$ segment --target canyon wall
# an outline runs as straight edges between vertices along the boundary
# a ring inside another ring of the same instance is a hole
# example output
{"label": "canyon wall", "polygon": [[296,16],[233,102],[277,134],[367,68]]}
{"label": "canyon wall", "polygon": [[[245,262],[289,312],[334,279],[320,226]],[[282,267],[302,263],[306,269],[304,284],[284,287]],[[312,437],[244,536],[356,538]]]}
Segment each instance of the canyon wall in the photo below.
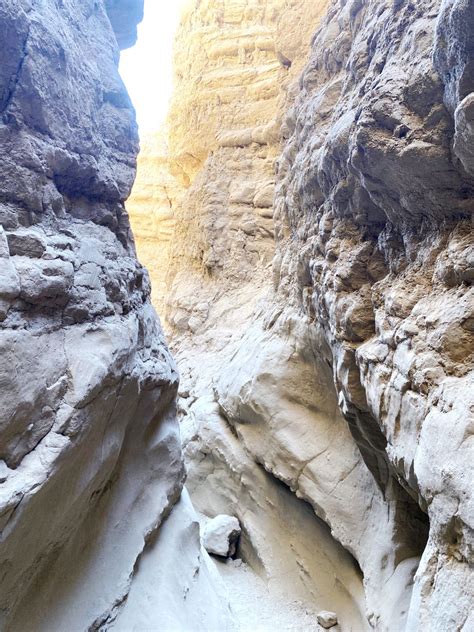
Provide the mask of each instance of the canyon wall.
{"label": "canyon wall", "polygon": [[[473,0],[333,0],[329,2],[220,0],[195,2],[186,10],[177,36],[176,87],[169,118],[168,171],[183,197],[172,205],[174,229],[166,244],[167,269],[156,270],[144,250],[143,260],[162,284],[156,305],[165,318],[181,375],[179,406],[191,497],[199,510],[209,515],[224,512],[238,515],[243,529],[240,555],[266,580],[277,600],[283,593],[340,613],[342,625],[380,630],[468,630],[472,625],[472,547],[473,297],[473,180],[474,10]],[[162,240],[150,234],[147,249],[160,251]]]}
{"label": "canyon wall", "polygon": [[[0,1],[0,139],[2,170],[0,189],[0,379],[2,403],[0,415],[0,629],[5,630],[55,630],[143,629],[163,625],[185,628],[193,625],[228,629],[228,613],[212,567],[200,547],[198,526],[190,501],[181,497],[184,469],[175,411],[178,375],[150,301],[149,277],[137,260],[124,202],[134,181],[138,138],[133,108],[118,73],[119,47],[132,45],[143,9],[141,0],[28,1],[4,0]],[[202,608],[203,594],[211,607]]]}
{"label": "canyon wall", "polygon": [[152,277],[152,303],[158,307],[165,303],[167,292],[167,276],[170,258],[170,250],[175,227],[174,211],[185,191],[184,185],[173,174],[173,164],[169,154],[166,132],[162,131],[155,133],[150,133],[140,139],[140,151],[137,164],[138,176],[131,196],[127,202],[127,210],[133,222],[133,231],[136,241],[139,259],[144,262]]}
{"label": "canyon wall", "polygon": [[[298,292],[306,314],[317,322],[329,354],[339,404],[365,462],[385,497],[392,495],[396,516],[395,543],[407,538],[411,521],[421,519],[421,512],[407,502],[412,497],[429,520],[428,540],[416,575],[408,622],[408,629],[468,629],[472,587],[470,570],[473,516],[469,486],[472,479],[472,446],[469,441],[473,409],[473,237],[474,183],[471,164],[461,146],[474,135],[465,115],[474,91],[472,63],[473,2],[345,3],[335,3],[314,39],[311,57],[301,79],[301,92],[286,121],[284,152],[278,166],[279,184],[275,202],[281,257],[275,268],[280,293]],[[396,550],[395,569],[408,554]],[[414,534],[410,534],[404,547],[416,543]]]}

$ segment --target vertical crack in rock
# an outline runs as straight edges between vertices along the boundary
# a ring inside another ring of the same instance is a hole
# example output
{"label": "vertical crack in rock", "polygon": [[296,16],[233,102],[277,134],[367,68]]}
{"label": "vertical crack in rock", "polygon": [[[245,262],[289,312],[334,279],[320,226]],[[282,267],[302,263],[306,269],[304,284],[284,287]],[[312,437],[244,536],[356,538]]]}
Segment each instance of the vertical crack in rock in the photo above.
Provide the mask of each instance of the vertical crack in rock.
{"label": "vertical crack in rock", "polygon": [[[21,50],[19,56],[18,64],[8,82],[5,82],[5,77],[2,77],[2,83],[6,83],[5,87],[2,86],[2,98],[0,102],[0,112],[3,114],[7,109],[15,93],[16,88],[19,82],[23,67],[28,54],[27,47],[28,47],[29,27],[24,37],[24,39],[21,43]],[[11,27],[8,23],[7,19],[4,19],[3,24],[3,28],[8,31]],[[12,55],[12,59],[16,60],[16,56]]]}

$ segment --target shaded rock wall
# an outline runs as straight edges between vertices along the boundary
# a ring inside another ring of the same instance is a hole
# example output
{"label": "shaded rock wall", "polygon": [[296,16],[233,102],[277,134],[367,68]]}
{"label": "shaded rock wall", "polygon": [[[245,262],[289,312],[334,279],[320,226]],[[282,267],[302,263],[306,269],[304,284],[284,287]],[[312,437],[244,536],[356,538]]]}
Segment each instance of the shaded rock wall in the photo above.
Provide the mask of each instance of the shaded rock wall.
{"label": "shaded rock wall", "polygon": [[[460,137],[470,137],[464,109],[474,86],[468,75],[474,58],[464,39],[474,16],[474,3],[335,3],[316,36],[310,60],[301,80],[301,93],[286,121],[284,150],[279,166],[279,185],[275,205],[279,225],[281,264],[277,264],[278,285],[284,294],[296,284],[307,314],[319,323],[331,352],[334,378],[339,404],[366,463],[382,489],[393,475],[430,518],[429,540],[418,570],[408,628],[458,629],[465,624],[472,590],[468,580],[468,551],[472,545],[472,516],[465,475],[472,465],[472,454],[465,441],[472,418],[473,339],[471,323],[473,310],[472,277],[473,252],[472,219],[474,190],[468,157],[456,150]],[[440,445],[440,428],[449,428],[449,432]],[[452,27],[462,13],[463,28]],[[446,608],[451,591],[457,598]],[[453,543],[453,523],[457,534]]]}
{"label": "shaded rock wall", "polygon": [[[156,550],[164,561],[159,528],[181,495],[184,473],[174,400],[179,379],[149,299],[150,289],[147,273],[137,261],[124,203],[133,183],[138,142],[133,109],[117,70],[119,51],[110,18],[121,46],[132,44],[142,2],[48,1],[37,3],[3,0],[0,4],[0,138],[2,173],[0,188],[0,379],[2,403],[0,415],[0,628],[7,630],[56,630],[103,629],[121,621],[121,609],[133,585],[141,557]],[[169,584],[150,585],[149,599],[155,610],[139,614],[149,628],[155,625],[160,611],[186,619],[184,583],[206,590],[213,607],[197,622],[226,629],[225,601],[215,593],[196,536],[182,555],[183,577],[169,573]],[[193,512],[185,507],[172,521],[176,535],[192,530]]]}

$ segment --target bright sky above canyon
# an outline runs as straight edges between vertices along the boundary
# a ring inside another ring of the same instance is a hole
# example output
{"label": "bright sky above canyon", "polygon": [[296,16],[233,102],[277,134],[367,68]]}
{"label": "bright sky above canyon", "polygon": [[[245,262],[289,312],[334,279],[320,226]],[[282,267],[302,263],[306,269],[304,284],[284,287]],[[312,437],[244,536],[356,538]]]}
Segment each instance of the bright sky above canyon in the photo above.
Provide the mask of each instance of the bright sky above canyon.
{"label": "bright sky above canyon", "polygon": [[169,3],[163,3],[159,0],[145,0],[145,18],[138,28],[138,41],[133,48],[123,51],[121,55],[120,70],[122,77],[126,84],[137,112],[137,118],[141,133],[156,130],[166,118],[168,103],[172,89],[172,58],[173,40],[181,9],[187,0],[174,0]]}

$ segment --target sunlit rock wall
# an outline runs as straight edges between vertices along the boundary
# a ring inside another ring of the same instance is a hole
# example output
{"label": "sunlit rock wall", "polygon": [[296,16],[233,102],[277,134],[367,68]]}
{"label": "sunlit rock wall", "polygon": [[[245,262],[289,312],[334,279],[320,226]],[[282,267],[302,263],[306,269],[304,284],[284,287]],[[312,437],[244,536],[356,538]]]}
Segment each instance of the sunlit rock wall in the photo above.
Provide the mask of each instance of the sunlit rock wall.
{"label": "sunlit rock wall", "polygon": [[138,258],[148,269],[152,283],[152,302],[160,312],[166,298],[167,290],[166,278],[168,273],[170,254],[175,226],[175,210],[184,193],[185,189],[173,174],[172,163],[170,159],[165,132],[148,133],[141,141],[137,167],[137,176],[131,196],[127,202],[127,210],[130,216],[136,243]]}
{"label": "sunlit rock wall", "polygon": [[[303,17],[298,3],[276,2],[207,2],[187,4],[175,42],[175,89],[171,103],[168,128],[168,156],[160,158],[167,171],[152,168],[149,141],[145,141],[143,156],[139,161],[138,179],[128,204],[141,259],[150,272],[154,288],[154,302],[165,321],[169,314],[165,306],[170,291],[162,291],[164,279],[169,275],[168,288],[175,276],[192,268],[198,271],[193,282],[201,286],[203,270],[221,274],[239,281],[252,278],[256,270],[269,263],[273,255],[273,236],[272,205],[274,182],[274,161],[278,153],[280,116],[304,59],[303,51],[308,44],[317,19],[324,9],[325,3],[306,3]],[[180,328],[187,330],[190,317],[192,325],[206,317],[206,293],[197,294],[190,285],[179,298],[182,310],[172,316]],[[180,216],[171,243],[161,234],[168,221],[161,222],[169,213],[168,197],[171,201],[173,217]],[[196,177],[200,178],[182,204],[175,204],[174,199],[190,187]],[[168,192],[161,201],[163,185]],[[153,211],[147,212],[147,204],[153,204]],[[172,259],[168,267],[165,262],[171,254]],[[155,180],[149,179],[153,169]]]}

